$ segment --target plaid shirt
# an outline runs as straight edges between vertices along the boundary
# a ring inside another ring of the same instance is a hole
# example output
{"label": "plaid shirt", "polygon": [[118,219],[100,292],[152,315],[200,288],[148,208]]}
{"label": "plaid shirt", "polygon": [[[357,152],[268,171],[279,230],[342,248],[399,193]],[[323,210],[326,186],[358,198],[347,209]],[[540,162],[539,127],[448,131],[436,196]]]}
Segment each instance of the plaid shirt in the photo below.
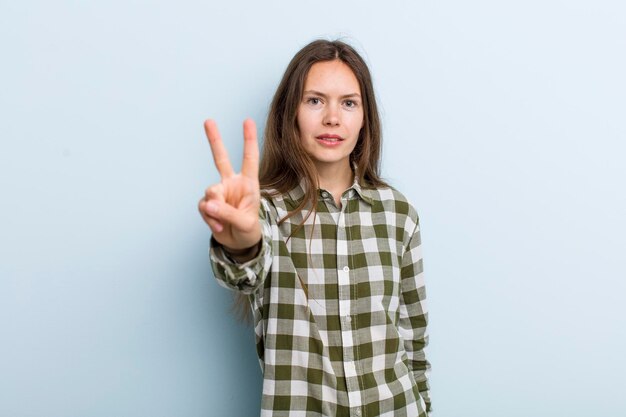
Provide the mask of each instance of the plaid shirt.
{"label": "plaid shirt", "polygon": [[277,221],[295,208],[304,196],[303,182],[286,194],[261,200],[260,218],[263,236],[261,250],[255,259],[239,264],[232,260],[212,238],[210,253],[214,273],[220,285],[249,294],[253,315],[258,354],[264,375],[261,416],[277,416],[425,417],[430,414],[429,383],[430,365],[424,353],[428,338],[419,220],[415,210],[402,194],[393,188],[365,189],[355,180],[353,186],[344,192],[341,198],[342,208],[337,207],[330,193],[320,189],[315,215],[311,215],[298,231],[297,226],[307,214],[306,209],[279,225]]}

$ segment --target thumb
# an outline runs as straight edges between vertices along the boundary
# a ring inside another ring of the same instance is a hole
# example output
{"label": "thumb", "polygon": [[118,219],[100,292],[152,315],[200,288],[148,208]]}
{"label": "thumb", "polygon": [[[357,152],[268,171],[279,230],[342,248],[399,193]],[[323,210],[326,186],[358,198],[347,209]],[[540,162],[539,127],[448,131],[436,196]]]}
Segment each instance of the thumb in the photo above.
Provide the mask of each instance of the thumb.
{"label": "thumb", "polygon": [[242,211],[237,209],[223,201],[215,200],[210,200],[206,205],[206,212],[212,217],[230,224],[237,229],[242,230],[248,230],[252,225],[252,224]]}

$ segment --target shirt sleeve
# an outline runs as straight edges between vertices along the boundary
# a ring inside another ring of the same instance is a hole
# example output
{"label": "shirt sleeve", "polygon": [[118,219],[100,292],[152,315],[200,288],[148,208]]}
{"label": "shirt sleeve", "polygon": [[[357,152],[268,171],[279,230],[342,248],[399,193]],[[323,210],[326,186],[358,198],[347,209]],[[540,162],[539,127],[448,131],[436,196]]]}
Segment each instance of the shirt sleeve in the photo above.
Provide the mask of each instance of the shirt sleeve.
{"label": "shirt sleeve", "polygon": [[420,393],[426,405],[426,410],[430,416],[431,406],[429,378],[431,366],[425,355],[425,348],[428,343],[428,334],[427,330],[428,314],[426,303],[426,296],[423,272],[423,266],[419,220],[417,221],[408,246],[402,258],[401,277],[401,294],[399,328],[400,333],[404,340],[404,344],[409,360],[409,366],[412,371]]}
{"label": "shirt sleeve", "polygon": [[272,260],[271,237],[271,230],[270,226],[266,220],[266,216],[261,206],[259,213],[259,222],[261,223],[262,241],[260,250],[256,257],[244,263],[238,263],[227,254],[221,244],[212,236],[209,251],[212,268],[217,282],[223,287],[240,291],[245,294],[251,294],[263,285],[266,277],[270,270]]}

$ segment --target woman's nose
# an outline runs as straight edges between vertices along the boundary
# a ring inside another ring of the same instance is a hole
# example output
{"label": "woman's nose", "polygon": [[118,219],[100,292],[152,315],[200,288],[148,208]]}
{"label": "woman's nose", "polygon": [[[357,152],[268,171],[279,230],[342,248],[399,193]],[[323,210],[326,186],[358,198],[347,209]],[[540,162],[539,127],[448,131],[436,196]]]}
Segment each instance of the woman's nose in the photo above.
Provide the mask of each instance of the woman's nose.
{"label": "woman's nose", "polygon": [[334,126],[339,125],[340,119],[339,115],[339,111],[336,107],[331,105],[332,106],[328,106],[325,115],[323,123],[328,126]]}

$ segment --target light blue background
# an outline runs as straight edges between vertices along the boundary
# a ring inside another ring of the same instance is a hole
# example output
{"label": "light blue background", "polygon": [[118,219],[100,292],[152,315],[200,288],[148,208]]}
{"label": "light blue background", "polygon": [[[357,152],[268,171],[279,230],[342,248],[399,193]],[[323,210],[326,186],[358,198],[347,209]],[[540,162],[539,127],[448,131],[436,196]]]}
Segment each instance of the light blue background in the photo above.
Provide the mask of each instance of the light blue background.
{"label": "light blue background", "polygon": [[238,324],[229,313],[231,294],[214,283],[207,258],[209,234],[195,207],[205,187],[218,180],[202,128],[204,118],[216,118],[237,167],[241,156],[241,120],[251,115],[262,128],[271,96],[288,61],[299,48],[315,38],[343,36],[365,55],[373,71],[384,122],[384,176],[413,200],[421,219],[431,323],[432,394],[437,417],[626,416],[625,233],[626,7],[622,1],[522,1],[287,2],[1,1],[0,11],[0,417],[257,416],[261,380],[251,329]]}

